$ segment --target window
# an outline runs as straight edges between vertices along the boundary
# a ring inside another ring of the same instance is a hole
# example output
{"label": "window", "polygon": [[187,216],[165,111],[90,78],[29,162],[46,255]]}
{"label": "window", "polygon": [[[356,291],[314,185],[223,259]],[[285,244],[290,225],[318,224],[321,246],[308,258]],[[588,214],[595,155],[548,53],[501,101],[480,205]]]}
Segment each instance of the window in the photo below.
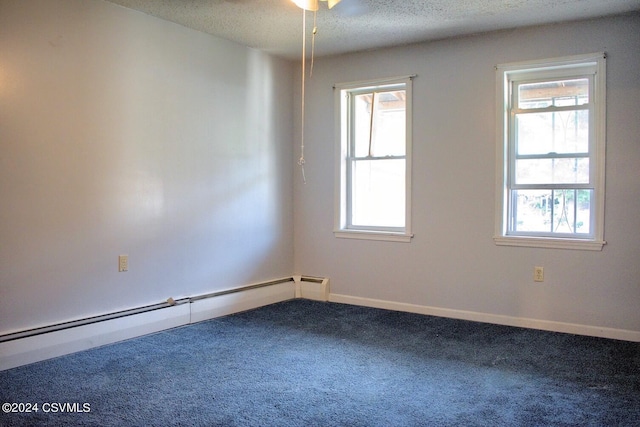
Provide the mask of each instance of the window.
{"label": "window", "polygon": [[603,245],[605,125],[605,54],[599,53],[538,62],[502,65],[497,67],[498,111],[498,199],[495,242],[505,245],[601,250]]}
{"label": "window", "polygon": [[339,237],[399,241],[411,241],[410,219],[411,157],[411,76],[392,79],[336,85],[336,124],[337,158],[335,234]]}

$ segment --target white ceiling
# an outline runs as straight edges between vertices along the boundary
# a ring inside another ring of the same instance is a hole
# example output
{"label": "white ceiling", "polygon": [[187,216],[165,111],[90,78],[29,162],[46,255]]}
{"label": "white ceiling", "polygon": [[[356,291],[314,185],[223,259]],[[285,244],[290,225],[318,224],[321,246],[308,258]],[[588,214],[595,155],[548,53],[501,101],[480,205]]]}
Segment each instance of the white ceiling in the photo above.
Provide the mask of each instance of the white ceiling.
{"label": "white ceiling", "polygon": [[[317,14],[317,32],[315,50],[317,56],[343,53],[495,30],[604,16],[640,10],[640,0],[344,0],[329,11],[323,2]],[[254,48],[291,59],[300,58],[302,42],[302,11],[289,0],[107,0],[114,3]],[[308,32],[312,29],[313,15],[310,11],[307,15]]]}

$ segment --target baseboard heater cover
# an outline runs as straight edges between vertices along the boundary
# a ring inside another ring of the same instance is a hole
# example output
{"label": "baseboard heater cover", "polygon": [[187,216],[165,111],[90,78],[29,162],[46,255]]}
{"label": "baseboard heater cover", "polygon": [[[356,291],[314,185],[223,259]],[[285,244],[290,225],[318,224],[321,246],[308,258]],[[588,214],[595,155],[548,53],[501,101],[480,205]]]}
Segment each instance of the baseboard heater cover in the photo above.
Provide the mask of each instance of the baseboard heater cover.
{"label": "baseboard heater cover", "polygon": [[188,298],[178,300],[174,300],[170,303],[166,302],[130,309],[92,317],[45,326],[7,334],[0,336],[0,343],[14,340],[73,328],[124,317],[153,311],[170,307],[174,305],[181,305],[189,302]]}
{"label": "baseboard heater cover", "polygon": [[328,278],[324,278],[308,276],[294,276],[293,279],[296,285],[296,292],[295,294],[296,298],[302,298],[320,301],[329,301],[330,287]]}
{"label": "baseboard heater cover", "polygon": [[139,313],[74,326],[43,333],[39,330],[33,335],[23,337],[0,343],[0,370],[4,370],[72,353],[137,337],[188,324],[190,316],[189,309],[189,304],[181,304]]}
{"label": "baseboard heater cover", "polygon": [[136,337],[213,318],[295,298],[295,283],[292,277],[280,279],[177,300],[170,299],[165,302],[67,322],[10,333],[0,336],[0,370],[4,370]]}
{"label": "baseboard heater cover", "polygon": [[292,299],[295,297],[294,281],[290,278],[285,280],[269,282],[265,284],[253,285],[242,288],[238,291],[231,290],[218,292],[199,297],[192,298],[191,307],[191,323],[203,321],[218,317],[252,309],[271,304]]}

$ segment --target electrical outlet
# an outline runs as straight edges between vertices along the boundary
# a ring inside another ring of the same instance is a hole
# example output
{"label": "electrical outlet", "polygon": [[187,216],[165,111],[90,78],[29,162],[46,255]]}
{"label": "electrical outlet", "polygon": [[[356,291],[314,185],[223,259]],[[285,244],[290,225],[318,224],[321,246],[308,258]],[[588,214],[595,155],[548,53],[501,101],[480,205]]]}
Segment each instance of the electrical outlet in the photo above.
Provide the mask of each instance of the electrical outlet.
{"label": "electrical outlet", "polygon": [[119,258],[119,272],[124,272],[128,271],[128,255],[119,255],[118,260]]}
{"label": "electrical outlet", "polygon": [[542,267],[536,267],[538,266],[534,267],[534,281],[537,282],[544,282],[544,268]]}

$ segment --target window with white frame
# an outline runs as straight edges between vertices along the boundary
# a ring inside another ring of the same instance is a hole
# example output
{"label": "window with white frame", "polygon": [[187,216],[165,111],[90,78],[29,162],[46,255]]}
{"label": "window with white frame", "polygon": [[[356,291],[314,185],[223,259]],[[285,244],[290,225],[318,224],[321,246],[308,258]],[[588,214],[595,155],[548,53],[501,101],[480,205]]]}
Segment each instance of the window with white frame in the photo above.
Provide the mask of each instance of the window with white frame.
{"label": "window with white frame", "polygon": [[605,54],[599,53],[541,61],[501,65],[497,67],[499,156],[498,199],[495,242],[502,245],[549,247],[600,250],[604,244],[604,189],[605,123]]}
{"label": "window with white frame", "polygon": [[411,155],[411,77],[398,78],[336,85],[336,172],[336,198],[335,235],[339,237],[401,241],[410,241],[411,235],[410,219]]}

